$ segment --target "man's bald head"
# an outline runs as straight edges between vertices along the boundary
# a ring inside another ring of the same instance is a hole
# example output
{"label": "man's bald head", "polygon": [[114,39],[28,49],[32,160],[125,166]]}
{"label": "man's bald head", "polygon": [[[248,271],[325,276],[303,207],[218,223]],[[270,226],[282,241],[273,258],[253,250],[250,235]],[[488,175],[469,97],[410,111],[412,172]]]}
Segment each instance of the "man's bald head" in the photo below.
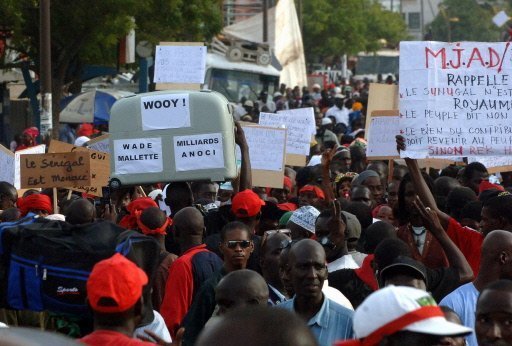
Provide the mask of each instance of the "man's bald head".
{"label": "man's bald head", "polygon": [[175,232],[179,239],[182,244],[197,243],[201,238],[201,243],[204,231],[204,220],[203,216],[199,210],[194,207],[185,207],[175,214],[173,221]]}
{"label": "man's bald head", "polygon": [[490,272],[495,272],[498,277],[495,279],[512,279],[512,232],[501,230],[496,230],[489,233],[484,239],[481,251],[481,269]]}
{"label": "man's bald head", "polygon": [[89,223],[94,221],[95,217],[95,208],[93,204],[89,200],[85,199],[79,199],[72,202],[65,210],[66,221],[71,224],[76,225],[84,224]]}
{"label": "man's bald head", "polygon": [[309,239],[303,239],[298,242],[290,249],[289,256],[289,262],[296,260],[298,255],[309,254],[318,252],[322,254],[324,263],[326,262],[325,255],[325,251],[321,244],[315,240]]}
{"label": "man's bald head", "polygon": [[156,229],[161,227],[167,221],[167,217],[165,213],[160,208],[156,207],[150,207],[143,210],[140,216],[141,223],[150,229]]}
{"label": "man's bald head", "polygon": [[197,346],[238,346],[242,343],[246,346],[258,346],[262,345],[283,346],[314,346],[318,345],[314,336],[306,325],[303,320],[293,313],[284,309],[274,309],[267,307],[253,307],[249,308],[243,308],[234,310],[219,318],[218,321],[206,326],[199,336]]}
{"label": "man's bald head", "polygon": [[216,296],[216,302],[219,307],[219,315],[222,315],[234,309],[254,305],[259,305],[266,306],[268,301],[269,293],[267,283],[261,275],[254,271],[246,269],[240,269],[232,272],[228,274],[220,281],[215,290]]}

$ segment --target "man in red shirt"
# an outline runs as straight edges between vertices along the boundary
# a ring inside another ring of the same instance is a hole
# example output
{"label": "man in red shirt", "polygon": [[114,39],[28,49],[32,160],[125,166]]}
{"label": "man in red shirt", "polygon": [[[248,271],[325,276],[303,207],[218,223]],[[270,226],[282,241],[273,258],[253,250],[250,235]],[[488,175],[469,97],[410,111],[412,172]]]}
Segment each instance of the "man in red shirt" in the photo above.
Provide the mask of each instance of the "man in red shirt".
{"label": "man in red shirt", "polygon": [[194,297],[198,291],[202,283],[211,277],[213,273],[221,268],[222,264],[222,260],[214,253],[208,250],[203,242],[204,230],[204,219],[202,214],[194,207],[186,207],[178,212],[173,219],[175,233],[181,248],[181,256],[173,262],[169,269],[169,274],[166,285],[161,307],[160,312],[165,321],[173,340],[181,323],[188,311],[192,303]]}
{"label": "man in red shirt", "polygon": [[142,289],[148,283],[148,279],[144,271],[131,261],[119,254],[115,254],[111,258],[98,262],[94,267],[87,282],[87,294],[89,304],[94,314],[94,332],[79,340],[86,345],[124,345],[128,346],[135,345],[150,345],[152,344],[132,338],[135,328],[140,320],[142,313]]}

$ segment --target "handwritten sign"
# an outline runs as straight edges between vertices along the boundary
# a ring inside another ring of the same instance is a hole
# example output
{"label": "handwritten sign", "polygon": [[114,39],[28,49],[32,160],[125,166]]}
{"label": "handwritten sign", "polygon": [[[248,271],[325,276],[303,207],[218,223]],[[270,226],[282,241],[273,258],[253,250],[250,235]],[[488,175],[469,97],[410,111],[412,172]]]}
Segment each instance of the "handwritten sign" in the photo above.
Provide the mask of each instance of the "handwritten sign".
{"label": "handwritten sign", "polygon": [[181,136],[174,136],[174,151],[176,172],[185,171],[220,168],[224,168],[225,164],[224,164],[223,141],[221,133],[213,133],[211,134]]}
{"label": "handwritten sign", "polygon": [[140,139],[124,139],[114,140],[114,144],[115,170],[116,174],[150,173],[163,172],[162,143],[161,138],[142,138]]}
{"label": "handwritten sign", "polygon": [[0,181],[4,181],[14,185],[14,176],[15,156],[13,152],[1,145],[0,146]]}
{"label": "handwritten sign", "polygon": [[405,137],[408,150],[401,153],[402,157],[420,158],[444,156],[454,157],[473,156],[499,156],[512,154],[512,45],[504,42],[490,43],[468,42],[453,43],[433,42],[402,42],[400,46],[400,131]]}
{"label": "handwritten sign", "polygon": [[20,165],[21,187],[26,188],[68,187],[71,186],[90,185],[90,161],[89,154],[85,152],[77,152],[70,153],[38,154],[30,154],[22,155]]}
{"label": "handwritten sign", "polygon": [[14,185],[17,189],[21,189],[20,172],[20,166],[21,158],[23,155],[30,154],[44,154],[46,149],[46,145],[42,144],[43,145],[39,145],[22,150],[15,152],[15,156],[14,179]]}
{"label": "handwritten sign", "polygon": [[371,118],[369,126],[367,153],[367,157],[370,159],[390,159],[398,157],[395,135],[398,134],[399,128],[399,116],[375,116],[375,110]]}
{"label": "handwritten sign", "polygon": [[104,135],[91,139],[87,144],[87,148],[98,151],[106,153],[110,153],[109,136],[109,134],[104,134]]}
{"label": "handwritten sign", "polygon": [[265,113],[261,112],[259,119],[259,125],[278,128],[285,128],[287,132],[286,154],[309,155],[310,150],[311,132],[311,119],[309,115],[305,113],[300,113],[293,115],[289,113]]}
{"label": "handwritten sign", "polygon": [[51,140],[48,150],[49,153],[63,153],[77,151],[88,153],[90,156],[91,180],[91,186],[74,186],[73,190],[84,192],[95,196],[102,197],[102,187],[108,184],[110,173],[110,154],[82,147],[77,147],[67,143],[55,140]]}
{"label": "handwritten sign", "polygon": [[183,46],[161,45],[156,47],[154,83],[204,83],[206,64],[206,54],[207,48],[204,46]]}
{"label": "handwritten sign", "polygon": [[142,127],[144,131],[174,128],[191,127],[190,116],[190,111],[189,94],[158,94],[150,96],[140,97]]}
{"label": "handwritten sign", "polygon": [[252,169],[260,170],[277,171],[281,172],[284,168],[284,158],[286,143],[286,130],[284,129],[255,126],[244,126],[243,129],[249,148],[249,154]]}
{"label": "handwritten sign", "polygon": [[314,109],[313,107],[309,107],[305,108],[299,108],[287,110],[283,110],[276,112],[280,114],[285,114],[289,115],[292,119],[296,117],[301,118],[307,119],[310,131],[310,133],[312,136],[316,135],[316,127]]}

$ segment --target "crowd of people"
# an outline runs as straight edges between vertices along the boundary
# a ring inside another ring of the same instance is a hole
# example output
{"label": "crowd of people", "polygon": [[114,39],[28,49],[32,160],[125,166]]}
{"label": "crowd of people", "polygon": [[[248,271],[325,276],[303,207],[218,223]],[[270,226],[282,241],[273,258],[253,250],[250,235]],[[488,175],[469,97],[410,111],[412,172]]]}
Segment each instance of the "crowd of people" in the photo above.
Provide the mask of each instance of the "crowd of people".
{"label": "crowd of people", "polygon": [[[87,302],[91,314],[70,316],[48,311],[19,311],[4,303],[0,319],[7,326],[35,326],[65,333],[88,345],[136,345],[153,343],[164,345],[321,345],[512,345],[512,195],[508,192],[512,187],[510,171],[492,176],[481,162],[448,166],[441,170],[425,171],[414,158],[399,162],[366,160],[364,133],[364,85],[350,89],[342,85],[323,90],[316,84],[311,90],[287,89],[274,93],[272,101],[263,91],[258,102],[243,100],[237,111],[239,120],[256,122],[259,112],[271,112],[288,107],[314,107],[317,131],[306,167],[286,167],[282,188],[257,187],[252,185],[249,152],[241,125],[236,121],[235,140],[242,154],[240,177],[231,182],[200,181],[161,183],[112,191],[109,203],[101,203],[93,197],[76,193],[29,190],[20,195],[8,182],[0,182],[0,233],[3,275],[6,281],[9,261],[2,231],[10,227],[20,231],[27,224],[61,223],[75,227],[89,227],[107,221],[153,239],[158,249],[156,264],[149,269],[144,258],[138,261],[119,253],[96,262],[87,280]],[[404,139],[397,135],[397,150],[405,150]]]}

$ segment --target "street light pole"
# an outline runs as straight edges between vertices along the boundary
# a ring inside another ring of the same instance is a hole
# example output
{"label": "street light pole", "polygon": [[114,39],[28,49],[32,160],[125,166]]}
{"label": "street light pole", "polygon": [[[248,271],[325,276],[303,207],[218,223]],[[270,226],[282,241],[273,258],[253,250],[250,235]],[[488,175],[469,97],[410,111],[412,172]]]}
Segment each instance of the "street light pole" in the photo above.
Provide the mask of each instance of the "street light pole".
{"label": "street light pole", "polygon": [[51,53],[51,37],[50,14],[50,0],[40,0],[40,83],[41,97],[40,120],[38,125],[43,139],[47,136],[51,136],[51,132],[53,127],[52,110],[52,92],[51,88],[52,82]]}

